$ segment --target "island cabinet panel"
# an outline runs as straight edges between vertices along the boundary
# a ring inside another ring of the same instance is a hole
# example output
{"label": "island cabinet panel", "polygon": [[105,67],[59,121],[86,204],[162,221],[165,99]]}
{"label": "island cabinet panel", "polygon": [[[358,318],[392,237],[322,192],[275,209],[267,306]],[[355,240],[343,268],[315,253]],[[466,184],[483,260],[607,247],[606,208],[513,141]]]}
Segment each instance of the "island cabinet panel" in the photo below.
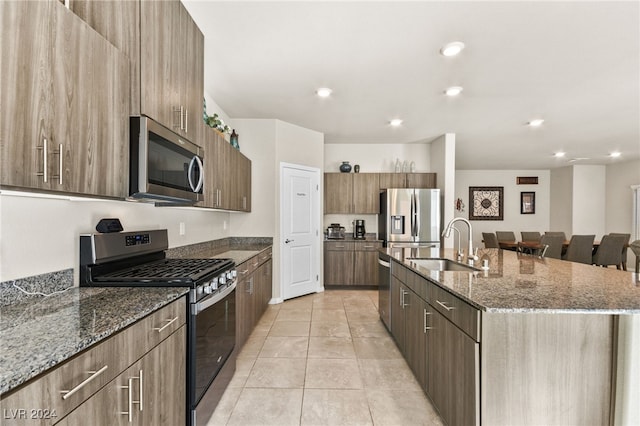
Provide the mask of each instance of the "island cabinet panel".
{"label": "island cabinet panel", "polygon": [[127,195],[128,177],[121,172],[128,168],[128,62],[125,56],[84,22],[56,1],[36,2],[0,2],[3,30],[2,51],[15,53],[2,59],[1,119],[0,134],[1,165],[0,184],[9,186],[121,198]]}
{"label": "island cabinet panel", "polygon": [[612,383],[616,318],[610,315],[568,314],[509,314],[483,313],[482,320],[481,392],[482,400],[481,412],[483,425],[544,424],[610,425]]}
{"label": "island cabinet panel", "polygon": [[428,304],[409,289],[404,296],[405,313],[404,317],[405,325],[404,333],[405,355],[408,364],[412,370],[421,387],[426,390],[428,381],[427,368],[427,313]]}
{"label": "island cabinet panel", "polygon": [[407,290],[403,283],[395,276],[392,276],[390,282],[391,320],[391,333],[395,340],[398,347],[403,355],[405,352],[405,335],[404,331],[405,327],[404,302],[404,297]]}

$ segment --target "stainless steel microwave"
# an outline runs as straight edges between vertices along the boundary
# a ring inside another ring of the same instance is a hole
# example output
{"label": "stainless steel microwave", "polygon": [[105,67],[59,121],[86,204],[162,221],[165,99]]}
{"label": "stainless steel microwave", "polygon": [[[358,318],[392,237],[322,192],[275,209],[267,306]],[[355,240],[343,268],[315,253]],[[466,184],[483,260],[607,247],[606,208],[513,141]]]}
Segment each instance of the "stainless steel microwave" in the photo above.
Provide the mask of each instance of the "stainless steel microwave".
{"label": "stainless steel microwave", "polygon": [[203,166],[204,154],[202,148],[186,140],[148,117],[141,116],[130,118],[130,196],[135,199],[174,204],[192,204],[203,199],[203,188],[204,170]]}

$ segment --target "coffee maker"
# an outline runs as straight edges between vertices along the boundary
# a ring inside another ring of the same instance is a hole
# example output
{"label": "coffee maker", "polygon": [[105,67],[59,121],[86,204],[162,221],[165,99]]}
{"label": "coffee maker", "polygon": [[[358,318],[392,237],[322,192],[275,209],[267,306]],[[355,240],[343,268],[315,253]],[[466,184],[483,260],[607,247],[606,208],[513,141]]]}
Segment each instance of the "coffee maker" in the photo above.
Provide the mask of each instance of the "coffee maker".
{"label": "coffee maker", "polygon": [[365,220],[361,219],[355,219],[354,222],[354,227],[353,238],[356,239],[365,239]]}

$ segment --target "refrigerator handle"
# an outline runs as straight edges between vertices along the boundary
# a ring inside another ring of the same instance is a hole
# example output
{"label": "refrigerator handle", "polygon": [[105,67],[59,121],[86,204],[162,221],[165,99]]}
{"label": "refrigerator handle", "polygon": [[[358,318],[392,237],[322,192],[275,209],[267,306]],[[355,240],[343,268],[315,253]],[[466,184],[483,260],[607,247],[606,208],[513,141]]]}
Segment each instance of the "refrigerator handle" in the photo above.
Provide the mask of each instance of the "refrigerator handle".
{"label": "refrigerator handle", "polygon": [[415,193],[412,193],[411,198],[411,236],[413,237],[417,236],[416,229],[416,207]]}
{"label": "refrigerator handle", "polygon": [[414,193],[414,207],[415,221],[414,219],[415,225],[415,235],[417,240],[421,240],[421,238],[417,238],[420,236],[421,229],[420,216],[420,197]]}

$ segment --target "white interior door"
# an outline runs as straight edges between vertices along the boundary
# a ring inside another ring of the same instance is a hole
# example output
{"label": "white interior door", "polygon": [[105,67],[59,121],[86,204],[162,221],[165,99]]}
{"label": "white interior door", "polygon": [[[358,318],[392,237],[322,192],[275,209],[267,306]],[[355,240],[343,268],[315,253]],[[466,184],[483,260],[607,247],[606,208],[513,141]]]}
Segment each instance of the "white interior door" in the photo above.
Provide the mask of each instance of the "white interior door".
{"label": "white interior door", "polygon": [[319,232],[320,214],[319,189],[320,173],[319,169],[282,163],[281,168],[281,266],[283,281],[282,295],[284,300],[319,291],[320,239]]}

